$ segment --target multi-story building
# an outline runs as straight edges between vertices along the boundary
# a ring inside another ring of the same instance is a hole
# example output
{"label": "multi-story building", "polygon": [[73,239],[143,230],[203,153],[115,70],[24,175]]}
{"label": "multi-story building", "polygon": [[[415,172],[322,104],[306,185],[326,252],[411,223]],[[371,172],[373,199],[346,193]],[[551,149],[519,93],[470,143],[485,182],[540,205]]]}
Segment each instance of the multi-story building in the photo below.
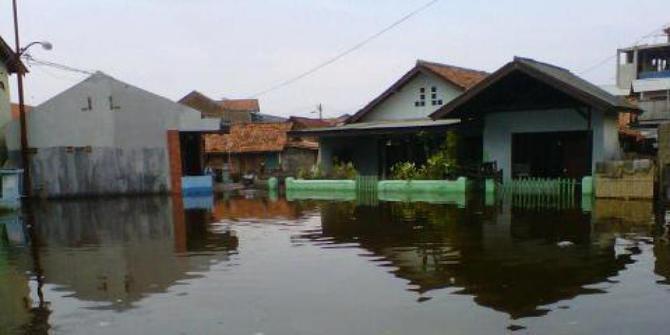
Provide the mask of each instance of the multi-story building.
{"label": "multi-story building", "polygon": [[670,26],[664,30],[668,40],[664,43],[639,45],[617,50],[616,87],[620,95],[628,96],[637,102],[639,106],[644,112],[631,120],[631,127],[640,130],[643,137],[654,142],[656,138],[656,130],[659,124],[670,122]]}

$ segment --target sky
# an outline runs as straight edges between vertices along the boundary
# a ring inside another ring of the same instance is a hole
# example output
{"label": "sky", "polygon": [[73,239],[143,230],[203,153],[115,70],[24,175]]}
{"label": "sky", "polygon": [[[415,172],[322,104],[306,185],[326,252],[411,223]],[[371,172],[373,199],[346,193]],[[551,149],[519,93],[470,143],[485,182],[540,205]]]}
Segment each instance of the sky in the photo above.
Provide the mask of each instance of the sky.
{"label": "sky", "polygon": [[[246,98],[295,76],[325,61],[377,32],[429,0],[134,0],[19,0],[21,43],[46,40],[54,45],[53,50],[30,49],[33,57],[92,71],[99,70],[125,82],[175,100],[195,89],[213,98]],[[615,59],[587,73],[581,72],[615,54],[617,48],[628,46],[641,37],[670,23],[668,0],[607,0],[518,1],[442,0],[342,59],[291,85],[259,96],[262,112],[282,116],[296,115],[312,116],[317,104],[323,104],[324,118],[348,113],[353,114],[413,67],[417,59],[422,59],[493,72],[516,56],[529,57],[566,68],[597,84],[614,83]],[[35,106],[84,79],[85,75],[34,65],[26,80],[26,100]],[[11,46],[14,42],[10,0],[0,0],[0,34]]]}

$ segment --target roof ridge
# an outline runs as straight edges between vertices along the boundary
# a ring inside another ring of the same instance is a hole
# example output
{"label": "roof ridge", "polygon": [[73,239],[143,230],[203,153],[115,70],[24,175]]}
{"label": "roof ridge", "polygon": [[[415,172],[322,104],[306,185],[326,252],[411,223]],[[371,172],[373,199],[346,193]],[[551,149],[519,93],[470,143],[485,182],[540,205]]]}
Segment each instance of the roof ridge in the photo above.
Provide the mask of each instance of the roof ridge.
{"label": "roof ridge", "polygon": [[514,61],[526,62],[530,62],[541,65],[547,66],[553,68],[570,73],[571,74],[576,76],[578,75],[574,73],[568,69],[563,67],[544,62],[536,60],[532,58],[518,56],[514,56]]}
{"label": "roof ridge", "polygon": [[424,60],[420,59],[417,59],[417,65],[433,65],[442,67],[446,67],[467,71],[475,72],[479,73],[488,74],[488,72],[482,70],[478,70],[470,68],[455,65],[437,62]]}

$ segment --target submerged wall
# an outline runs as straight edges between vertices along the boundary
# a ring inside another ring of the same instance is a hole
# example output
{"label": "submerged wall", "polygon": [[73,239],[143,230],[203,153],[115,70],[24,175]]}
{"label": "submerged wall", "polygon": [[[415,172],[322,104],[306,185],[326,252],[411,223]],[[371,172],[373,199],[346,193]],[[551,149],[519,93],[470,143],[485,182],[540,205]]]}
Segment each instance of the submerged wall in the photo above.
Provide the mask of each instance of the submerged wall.
{"label": "submerged wall", "polygon": [[[321,138],[319,143],[320,147],[318,161],[327,172],[331,172],[333,165],[333,160],[336,158],[341,161],[347,162],[351,161],[360,175],[377,175],[380,173],[379,168],[380,153],[378,139],[374,137],[359,137],[331,137]],[[350,155],[349,160],[344,157],[338,157],[338,152],[346,153]]]}
{"label": "submerged wall", "polygon": [[33,191],[35,195],[51,197],[95,195],[131,194],[154,193],[166,193],[170,191],[169,172],[167,161],[167,151],[163,148],[115,148],[93,147],[89,152],[84,148],[75,148],[71,150],[61,147],[39,148],[35,154],[31,155],[31,170]]}
{"label": "submerged wall", "polygon": [[[219,130],[218,120],[200,119],[200,113],[193,109],[115,79],[102,73],[95,73],[83,81],[36,107],[27,116],[28,145],[35,153],[31,155],[31,174],[34,193],[52,197],[62,196],[155,193],[169,192],[173,186],[170,182],[170,169],[168,154],[167,131]],[[4,131],[10,153],[9,167],[20,167],[19,142],[19,123],[13,120]]]}
{"label": "submerged wall", "polygon": [[[568,109],[559,110],[544,110],[522,111],[491,113],[486,115],[483,136],[483,158],[485,162],[496,161],[499,169],[503,169],[503,179],[510,179],[512,167],[512,135],[518,133],[560,132],[565,131],[588,131],[588,121],[574,110]],[[618,125],[615,117],[598,111],[593,111],[592,115],[591,128],[593,132],[592,165],[592,171],[594,171],[596,162],[619,158]]]}

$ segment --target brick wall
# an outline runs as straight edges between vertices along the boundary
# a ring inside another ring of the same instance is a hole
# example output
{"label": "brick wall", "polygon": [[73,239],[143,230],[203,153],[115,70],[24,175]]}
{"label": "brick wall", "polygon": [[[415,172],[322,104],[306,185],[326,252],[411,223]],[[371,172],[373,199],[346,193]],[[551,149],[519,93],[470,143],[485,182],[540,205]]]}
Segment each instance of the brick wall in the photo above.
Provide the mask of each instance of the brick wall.
{"label": "brick wall", "polygon": [[177,130],[167,130],[168,155],[170,176],[170,189],[171,193],[176,194],[181,193],[182,189],[181,181],[182,171],[182,167],[180,146],[179,131]]}

